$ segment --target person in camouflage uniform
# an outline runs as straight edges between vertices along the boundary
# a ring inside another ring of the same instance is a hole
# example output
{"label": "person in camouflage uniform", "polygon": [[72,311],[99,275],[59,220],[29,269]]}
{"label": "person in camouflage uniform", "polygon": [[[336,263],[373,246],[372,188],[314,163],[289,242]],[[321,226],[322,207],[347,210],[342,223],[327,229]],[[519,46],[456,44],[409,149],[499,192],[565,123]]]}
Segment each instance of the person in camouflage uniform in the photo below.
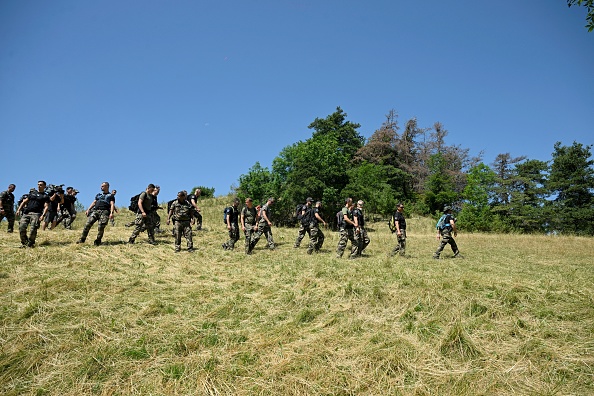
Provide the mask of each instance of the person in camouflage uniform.
{"label": "person in camouflage uniform", "polygon": [[153,196],[153,200],[151,205],[151,209],[149,214],[152,218],[152,222],[154,226],[155,233],[160,233],[164,232],[160,229],[161,219],[157,211],[163,209],[158,203],[158,195],[160,191],[160,186],[156,185],[154,190],[152,194]]}
{"label": "person in camouflage uniform", "polygon": [[394,220],[394,224],[396,228],[397,240],[397,244],[394,248],[390,254],[390,256],[394,256],[398,253],[400,256],[405,257],[406,241],[406,221],[403,214],[404,209],[404,205],[401,203],[399,203],[396,210],[393,215]]}
{"label": "person in camouflage uniform", "polygon": [[252,254],[252,251],[255,246],[253,243],[252,238],[254,234],[258,229],[257,221],[259,220],[258,214],[256,209],[253,205],[253,200],[250,198],[246,198],[245,202],[246,206],[242,209],[240,219],[241,223],[241,227],[244,233],[245,237],[245,254]]}
{"label": "person in camouflage uniform", "polygon": [[271,221],[270,207],[276,200],[272,197],[267,200],[267,202],[260,208],[260,218],[257,229],[254,233],[252,240],[252,244],[255,246],[258,242],[262,234],[264,234],[267,240],[267,245],[270,250],[274,250],[275,246],[271,229],[272,222]]}
{"label": "person in camouflage uniform", "polygon": [[71,229],[72,225],[76,216],[76,211],[75,204],[77,199],[76,196],[79,190],[76,190],[72,187],[67,187],[66,192],[64,196],[64,202],[60,205],[59,216],[57,222],[59,225],[63,220],[64,227],[67,229]]}
{"label": "person in camouflage uniform", "polygon": [[319,223],[322,222],[325,226],[327,225],[320,215],[321,206],[321,202],[317,201],[315,205],[312,209],[312,214],[309,227],[310,233],[310,239],[309,246],[307,252],[308,254],[312,254],[315,250],[316,254],[321,248],[325,239],[323,232],[319,228]]}
{"label": "person in camouflage uniform", "polygon": [[354,228],[355,224],[353,221],[352,213],[353,203],[352,198],[347,198],[345,201],[345,205],[342,209],[343,220],[339,226],[339,231],[340,235],[337,250],[337,258],[341,258],[343,255],[349,240],[351,241],[351,251],[355,251],[356,243],[354,237]]}
{"label": "person in camouflage uniform", "polygon": [[101,185],[101,193],[97,194],[94,200],[86,211],[87,221],[83,229],[81,237],[77,242],[79,244],[84,243],[92,226],[95,222],[99,221],[97,236],[94,245],[97,246],[101,245],[104,231],[110,219],[113,219],[113,215],[115,207],[115,199],[109,189],[109,183],[104,181]]}
{"label": "person in camouflage uniform", "polygon": [[363,210],[364,201],[360,200],[357,203],[357,207],[353,211],[353,220],[355,224],[354,233],[354,238],[356,243],[354,252],[352,252],[351,256],[352,258],[361,256],[363,251],[368,245],[370,242],[367,232],[365,228],[365,224]]}
{"label": "person in camouflage uniform", "polygon": [[309,221],[303,221],[303,216],[308,212],[306,211],[311,210],[311,206],[313,202],[313,198],[307,197],[305,205],[301,206],[301,210],[299,214],[298,213],[299,227],[298,235],[293,248],[298,248],[300,245],[306,233],[311,237],[311,233],[309,227]]}
{"label": "person in camouflage uniform", "polygon": [[440,244],[433,256],[433,259],[439,259],[441,253],[447,244],[450,244],[451,248],[454,253],[454,257],[462,258],[455,240],[454,239],[457,235],[457,230],[455,220],[452,214],[451,207],[445,205],[444,210],[445,218],[443,222],[443,228],[437,228],[437,234],[436,238],[439,240],[441,238]]}
{"label": "person in camouflage uniform", "polygon": [[[21,248],[30,247],[34,247],[38,228],[39,228],[41,219],[44,217],[49,209],[49,204],[50,200],[45,191],[47,185],[45,181],[38,181],[38,186],[37,190],[33,189],[30,192],[22,201],[17,210],[17,213],[22,213],[22,214],[19,224],[19,229],[21,244]],[[29,236],[27,236],[27,228],[31,226]]]}
{"label": "person in camouflage uniform", "polygon": [[237,198],[235,198],[232,206],[225,208],[226,218],[226,225],[229,235],[229,240],[222,244],[223,250],[233,250],[235,244],[239,239],[239,225],[238,227],[239,215],[240,213],[238,208],[240,200]]}
{"label": "person in camouflage uniform", "polygon": [[177,193],[177,199],[171,205],[168,213],[167,224],[169,226],[171,219],[173,219],[174,225],[174,231],[175,241],[174,246],[175,252],[180,252],[181,248],[181,237],[184,236],[187,242],[188,253],[194,251],[192,238],[191,221],[193,217],[193,207],[187,200],[187,195],[183,190]]}
{"label": "person in camouflage uniform", "polygon": [[6,217],[8,223],[7,232],[11,234],[14,230],[15,215],[14,208],[15,197],[13,193],[16,188],[15,184],[9,184],[7,190],[0,193],[0,222]]}
{"label": "person in camouflage uniform", "polygon": [[201,190],[200,188],[196,188],[193,193],[191,193],[188,197],[188,199],[191,204],[194,208],[194,216],[196,224],[196,230],[201,230],[202,228],[202,220],[203,220],[200,208],[197,206],[198,199],[201,195]]}
{"label": "person in camouflage uniform", "polygon": [[154,237],[154,226],[153,219],[150,215],[150,212],[154,196],[152,194],[156,186],[152,183],[148,185],[146,190],[139,195],[138,204],[138,210],[135,221],[135,227],[128,241],[129,244],[134,244],[136,237],[142,232],[143,226],[146,230],[148,235],[148,243],[152,245],[156,244]]}

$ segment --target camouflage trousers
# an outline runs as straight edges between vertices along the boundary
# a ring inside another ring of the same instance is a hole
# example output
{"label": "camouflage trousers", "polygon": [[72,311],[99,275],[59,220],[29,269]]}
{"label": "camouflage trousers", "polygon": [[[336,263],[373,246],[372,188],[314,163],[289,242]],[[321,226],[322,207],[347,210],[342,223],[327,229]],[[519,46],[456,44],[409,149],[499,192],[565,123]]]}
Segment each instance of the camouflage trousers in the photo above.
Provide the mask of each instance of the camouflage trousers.
{"label": "camouflage trousers", "polygon": [[15,217],[15,213],[12,211],[5,210],[4,212],[0,212],[0,222],[5,218],[7,219],[8,225],[7,231],[9,232],[13,232],[14,230]]}
{"label": "camouflage trousers", "polygon": [[439,258],[441,253],[447,244],[450,244],[451,248],[455,255],[458,254],[458,248],[456,243],[453,237],[452,237],[450,228],[448,227],[441,231],[441,237],[440,244],[433,256],[435,258]]}
{"label": "camouflage trousers", "polygon": [[142,231],[146,230],[148,235],[149,241],[154,241],[154,218],[149,214],[144,218],[140,212],[136,216],[134,223],[135,226],[129,240],[134,241],[136,238]]}
{"label": "camouflage trousers", "polygon": [[175,250],[178,251],[181,249],[181,238],[183,234],[187,242],[187,249],[193,249],[192,231],[190,223],[190,220],[175,220],[174,223]]}
{"label": "camouflage trousers", "polygon": [[71,229],[72,224],[74,221],[76,217],[76,211],[71,212],[66,209],[63,209],[59,214],[56,225],[60,224],[62,222],[64,223],[64,227],[67,229]]}
{"label": "camouflage trousers", "polygon": [[349,229],[341,228],[339,232],[340,232],[339,240],[337,250],[337,258],[341,258],[346,248],[347,244],[350,239],[351,242],[351,250],[355,252],[355,247],[356,243],[354,238],[354,234],[353,229]]}
{"label": "camouflage trousers", "polygon": [[93,210],[89,215],[86,223],[83,229],[82,234],[80,240],[85,241],[93,224],[98,221],[99,222],[97,235],[96,240],[100,242],[103,236],[106,227],[109,221],[110,210]]}
{"label": "camouflage trousers", "polygon": [[310,254],[314,251],[319,251],[324,243],[325,237],[323,233],[319,228],[317,224],[312,223],[309,228],[310,232],[310,240],[307,253]]}
{"label": "camouflage trousers", "polygon": [[[29,213],[23,215],[20,220],[19,225],[20,240],[22,245],[32,247],[35,243],[38,228],[40,227],[40,221],[41,213]],[[29,236],[27,236],[27,228],[31,225]]]}
{"label": "camouflage trousers", "polygon": [[273,250],[275,248],[275,244],[273,238],[271,227],[266,223],[261,221],[258,225],[258,229],[254,234],[252,238],[252,242],[254,246],[256,245],[262,235],[264,234],[266,238],[267,242],[268,248]]}
{"label": "camouflage trousers", "polygon": [[398,253],[402,256],[406,255],[405,254],[406,244],[406,230],[401,230],[401,235],[397,235],[397,244],[394,248],[391,253],[392,256],[397,254]]}
{"label": "camouflage trousers", "polygon": [[245,240],[245,253],[250,255],[252,251],[258,241],[256,240],[254,244],[254,236],[256,232],[257,231],[253,228],[256,226],[252,226],[248,225],[247,224],[245,232],[244,230]]}
{"label": "camouflage trousers", "polygon": [[310,231],[309,226],[304,225],[300,223],[300,227],[298,233],[294,246],[295,248],[299,247],[306,233],[310,235],[310,239],[311,238],[311,234]]}
{"label": "camouflage trousers", "polygon": [[362,227],[355,231],[354,236],[355,244],[355,248],[350,256],[361,256],[363,250],[367,247],[370,242],[367,231]]}
{"label": "camouflage trousers", "polygon": [[223,244],[223,247],[227,250],[233,250],[234,248],[235,243],[239,240],[239,231],[238,224],[234,223],[231,223],[231,228],[228,232],[229,236],[229,240]]}

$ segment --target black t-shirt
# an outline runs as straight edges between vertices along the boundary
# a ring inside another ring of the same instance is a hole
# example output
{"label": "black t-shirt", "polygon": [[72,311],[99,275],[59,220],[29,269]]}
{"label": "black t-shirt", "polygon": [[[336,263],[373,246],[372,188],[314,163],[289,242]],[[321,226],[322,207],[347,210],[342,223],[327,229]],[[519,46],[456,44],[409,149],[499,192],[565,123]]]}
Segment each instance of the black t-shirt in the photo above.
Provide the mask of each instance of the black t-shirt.
{"label": "black t-shirt", "polygon": [[35,191],[28,194],[28,201],[24,210],[22,211],[26,214],[31,213],[36,213],[40,214],[43,212],[45,204],[50,202],[49,197],[45,192],[41,193],[39,191]]}
{"label": "black t-shirt", "polygon": [[77,199],[75,196],[71,195],[64,195],[64,200],[63,207],[70,211],[71,211],[74,209],[74,205]]}
{"label": "black t-shirt", "polygon": [[406,228],[406,221],[403,215],[398,211],[397,210],[394,214],[395,223],[396,222],[398,222],[400,231],[401,230],[405,230]]}

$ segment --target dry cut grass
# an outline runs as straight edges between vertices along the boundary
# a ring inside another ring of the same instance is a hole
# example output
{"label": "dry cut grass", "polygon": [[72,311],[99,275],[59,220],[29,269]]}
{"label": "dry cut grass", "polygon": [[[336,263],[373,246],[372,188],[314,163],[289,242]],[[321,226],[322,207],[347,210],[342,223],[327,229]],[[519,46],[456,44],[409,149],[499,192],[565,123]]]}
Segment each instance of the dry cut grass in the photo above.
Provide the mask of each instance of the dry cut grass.
{"label": "dry cut grass", "polygon": [[[511,235],[462,234],[457,239],[465,259],[454,259],[447,249],[439,261],[430,259],[436,245],[430,219],[409,218],[408,258],[386,257],[396,241],[384,223],[371,224],[371,242],[364,257],[357,260],[335,259],[337,234],[328,230],[323,253],[308,257],[304,248],[292,248],[297,229],[274,229],[278,250],[268,251],[261,242],[252,256],[244,256],[241,241],[233,253],[220,249],[227,236],[222,225],[223,199],[204,202],[205,230],[195,234],[196,252],[174,254],[171,235],[160,234],[157,246],[148,245],[142,235],[132,247],[124,243],[132,231],[122,226],[132,215],[122,212],[115,227],[107,227],[104,246],[76,245],[83,222],[76,223],[76,230],[40,231],[35,249],[19,249],[18,234],[6,234],[4,223],[0,230],[0,394],[7,395],[382,395],[594,395],[593,240],[588,238]],[[97,229],[93,229],[88,240],[93,241]]]}

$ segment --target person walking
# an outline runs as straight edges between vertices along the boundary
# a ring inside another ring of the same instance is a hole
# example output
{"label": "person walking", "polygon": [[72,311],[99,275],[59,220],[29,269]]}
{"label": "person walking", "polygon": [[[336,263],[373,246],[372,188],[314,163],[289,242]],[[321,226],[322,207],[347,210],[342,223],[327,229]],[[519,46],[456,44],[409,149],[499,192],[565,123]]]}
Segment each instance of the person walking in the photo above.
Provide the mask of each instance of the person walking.
{"label": "person walking", "polygon": [[[34,247],[38,229],[40,225],[40,221],[44,218],[49,209],[50,198],[45,192],[46,186],[47,186],[46,182],[41,180],[37,182],[38,187],[37,190],[33,189],[26,196],[18,207],[17,212],[22,214],[19,224],[19,231],[22,248],[29,247]],[[27,230],[30,225],[30,231],[28,236],[27,234]]]}
{"label": "person walking", "polygon": [[312,254],[315,250],[316,254],[321,248],[324,242],[325,237],[322,231],[319,227],[319,223],[323,223],[324,226],[328,225],[323,219],[320,214],[322,204],[321,201],[317,201],[315,205],[312,209],[312,214],[309,227],[310,233],[310,241],[307,253]]}
{"label": "person walking", "polygon": [[11,234],[14,230],[15,217],[14,206],[15,198],[13,193],[16,188],[16,184],[9,184],[8,189],[0,193],[0,223],[5,217],[8,223],[7,232]]}
{"label": "person walking", "polygon": [[193,215],[193,207],[187,200],[187,195],[183,190],[177,193],[177,199],[171,205],[168,213],[167,224],[168,226],[173,218],[174,226],[174,234],[175,238],[174,249],[175,252],[180,252],[181,248],[181,237],[184,236],[186,240],[188,252],[194,252],[192,237],[191,222]]}
{"label": "person walking", "polygon": [[440,244],[433,256],[433,259],[439,259],[442,252],[446,245],[450,245],[454,253],[454,257],[461,257],[457,244],[454,237],[457,237],[457,229],[455,220],[452,214],[452,210],[450,206],[444,206],[444,213],[438,222],[436,227],[437,231],[436,239],[440,240]]}
{"label": "person walking", "polygon": [[99,222],[97,236],[94,242],[94,246],[101,246],[104,231],[110,219],[113,219],[113,215],[115,208],[115,199],[113,195],[110,191],[108,182],[103,182],[101,185],[101,192],[96,195],[94,200],[86,211],[87,221],[83,229],[81,237],[77,242],[79,244],[84,243],[93,224],[98,221]]}
{"label": "person walking", "polygon": [[397,243],[396,248],[395,246],[390,255],[391,256],[398,254],[402,257],[405,257],[406,241],[406,221],[403,213],[404,209],[404,205],[401,203],[399,203],[396,210],[393,215],[394,223],[396,229]]}
{"label": "person walking", "polygon": [[351,255],[351,258],[355,258],[361,256],[363,252],[370,242],[367,232],[365,228],[365,223],[363,209],[364,201],[360,200],[357,203],[357,207],[353,211],[354,230],[355,248]]}
{"label": "person walking", "polygon": [[265,204],[261,206],[258,227],[253,236],[252,243],[255,246],[258,242],[262,234],[264,234],[267,240],[267,245],[270,250],[275,250],[275,244],[273,238],[271,227],[272,226],[270,208],[275,202],[275,198],[270,197]]}
{"label": "person walking", "polygon": [[257,209],[253,206],[253,202],[252,198],[247,197],[245,201],[245,205],[241,212],[240,221],[242,230],[245,236],[245,253],[249,255],[252,254],[252,251],[255,246],[252,242],[252,238],[258,227],[257,223],[258,219]]}
{"label": "person walking", "polygon": [[225,220],[226,220],[225,224],[227,228],[229,236],[229,240],[222,244],[223,250],[233,250],[235,244],[239,239],[239,228],[238,224],[239,218],[240,213],[238,207],[240,202],[239,198],[234,198],[232,206],[225,208],[224,212],[226,216]]}
{"label": "person walking", "polygon": [[154,237],[154,227],[153,218],[150,213],[154,197],[153,192],[155,188],[154,184],[150,183],[145,190],[139,195],[138,202],[138,209],[134,223],[135,227],[128,241],[129,244],[134,244],[137,237],[143,229],[146,229],[148,236],[148,243],[152,245],[156,244]]}
{"label": "person walking", "polygon": [[345,198],[345,205],[342,209],[342,217],[339,217],[338,227],[340,235],[338,244],[337,249],[337,258],[341,258],[343,255],[349,240],[351,241],[351,251],[355,251],[356,242],[354,238],[354,229],[355,225],[352,214],[353,204],[352,198]]}

